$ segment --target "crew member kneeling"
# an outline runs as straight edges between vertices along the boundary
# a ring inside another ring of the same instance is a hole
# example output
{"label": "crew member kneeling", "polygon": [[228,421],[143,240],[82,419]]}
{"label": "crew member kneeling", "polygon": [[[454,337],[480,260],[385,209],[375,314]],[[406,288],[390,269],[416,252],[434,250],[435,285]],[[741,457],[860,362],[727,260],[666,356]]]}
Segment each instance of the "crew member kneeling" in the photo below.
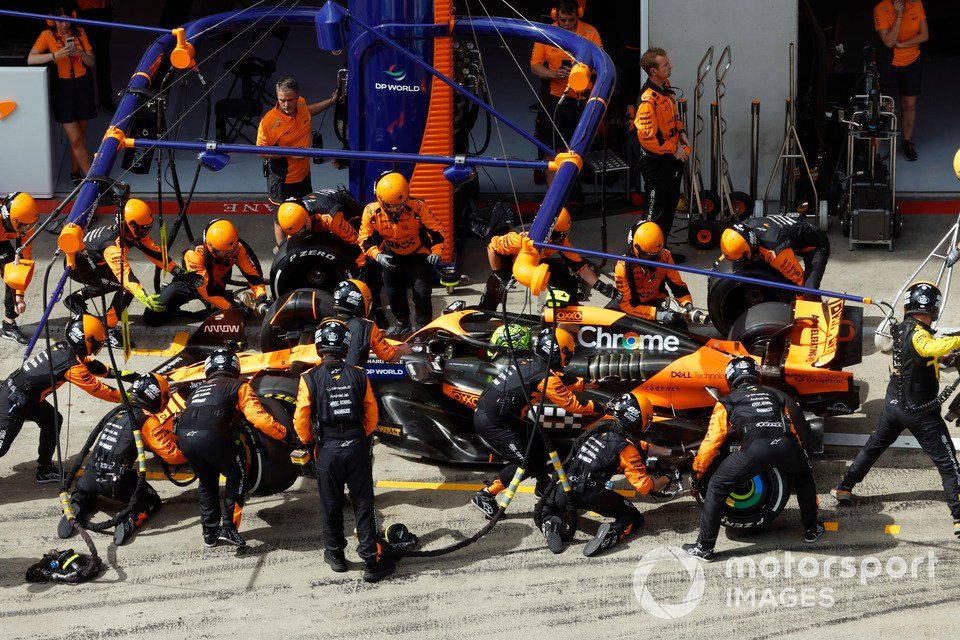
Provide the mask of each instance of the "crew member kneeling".
{"label": "crew member kneeling", "polygon": [[103,363],[90,359],[99,352],[106,338],[106,332],[102,322],[92,315],[84,315],[67,323],[64,341],[53,344],[50,352],[41,350],[24,362],[20,368],[11,374],[0,388],[0,457],[5,456],[27,419],[36,423],[40,429],[36,481],[41,484],[59,482],[59,472],[52,462],[62,418],[46,398],[56,388],[68,381],[93,396],[115,404],[120,402],[119,391],[100,382],[97,377],[107,375],[110,371]]}
{"label": "crew member kneeling", "polygon": [[[0,203],[0,274],[9,262],[13,262],[16,257],[16,252],[24,238],[31,233],[39,217],[38,208],[34,199],[28,193],[16,192],[7,195]],[[4,315],[0,337],[25,345],[29,343],[29,339],[21,330],[16,321],[17,316],[27,310],[23,291],[17,291],[5,284]],[[22,258],[32,259],[32,245],[27,245],[22,252]]]}
{"label": "crew member kneeling", "polygon": [[[518,366],[512,365],[495,378],[479,398],[474,417],[474,425],[477,432],[508,463],[489,486],[477,492],[471,501],[488,519],[494,516],[499,507],[495,496],[509,485],[524,457],[530,442],[527,434],[531,426],[528,417],[528,408],[536,410],[544,393],[547,401],[571,414],[595,414],[602,410],[592,400],[582,405],[573,393],[584,389],[584,380],[561,373],[563,368],[574,354],[575,346],[573,337],[566,330],[545,328],[540,331],[535,342],[533,359],[521,359]],[[549,483],[548,458],[542,438],[534,431],[532,450],[525,467],[526,475],[536,478],[536,491],[539,496]]]}
{"label": "crew member kneeling", "polygon": [[[192,466],[198,479],[198,493],[204,544],[208,547],[215,547],[219,541],[242,548],[247,544],[238,532],[245,496],[245,463],[242,452],[235,447],[231,430],[240,413],[257,429],[270,438],[282,440],[288,431],[266,411],[249,383],[240,380],[240,363],[236,354],[226,349],[217,349],[205,360],[204,371],[206,380],[190,394],[178,421],[177,434],[180,449]],[[221,475],[226,479],[221,502],[218,479]]]}
{"label": "crew member kneeling", "polygon": [[[764,261],[779,272],[789,283],[819,289],[830,253],[830,247],[828,235],[812,224],[798,217],[783,215],[770,215],[738,223],[725,230],[721,237],[721,250],[725,258],[732,261]],[[796,257],[801,257],[803,264],[802,268]]]}
{"label": "crew member kneeling", "polygon": [[722,447],[731,428],[735,430],[740,442],[740,449],[724,459],[710,479],[705,491],[698,488],[703,498],[699,537],[695,543],[684,544],[682,548],[688,554],[708,562],[712,560],[722,518],[722,505],[736,487],[764,470],[776,468],[792,476],[805,532],[805,542],[814,543],[823,535],[824,528],[818,517],[817,491],[810,464],[788,411],[789,402],[787,396],[777,389],[761,386],[759,368],[750,356],[738,356],[728,364],[725,373],[730,393],[717,403],[712,413],[708,430],[693,463],[694,481],[699,485]]}
{"label": "crew member kneeling", "polygon": [[176,278],[160,292],[158,302],[159,309],[153,310],[149,308],[143,314],[144,323],[151,325],[159,325],[169,320],[188,302],[199,299],[209,306],[221,310],[238,306],[232,293],[226,289],[234,266],[238,267],[248,283],[258,309],[264,312],[269,304],[262,268],[249,245],[240,238],[233,224],[226,220],[214,220],[207,226],[203,236],[203,243],[184,253],[184,264],[187,270],[182,276]]}
{"label": "crew member kneeling", "polygon": [[[647,267],[621,260],[616,263],[615,270],[616,285],[620,295],[619,308],[629,315],[667,325],[677,324],[679,319],[677,312],[664,308],[663,303],[672,297],[683,310],[682,316],[688,323],[705,324],[710,321],[707,313],[694,307],[690,291],[677,270],[661,267]],[[628,242],[635,258],[674,264],[672,253],[664,247],[663,233],[656,223],[649,221],[636,223],[628,234]]]}
{"label": "crew member kneeling", "polygon": [[960,336],[934,338],[930,325],[938,316],[942,297],[938,288],[928,282],[917,282],[907,289],[903,323],[892,328],[895,337],[892,374],[887,387],[884,408],[876,427],[837,486],[831,492],[841,504],[851,502],[853,486],[861,482],[884,451],[907,429],[934,463],[941,476],[944,494],[953,519],[954,534],[960,538],[960,470],[952,440],[942,416],[938,392],[939,359],[960,347]]}
{"label": "crew member kneeling", "polygon": [[[171,433],[171,419],[162,420],[157,416],[167,408],[171,396],[170,385],[160,374],[151,373],[138,377],[133,383],[130,395],[133,406],[133,414],[125,410],[118,411],[104,427],[93,446],[71,498],[75,515],[81,521],[100,496],[126,505],[132,502],[129,514],[117,523],[114,530],[114,541],[119,546],[129,541],[137,528],[161,507],[161,499],[155,490],[144,480],[138,492],[137,450],[134,431],[140,430],[144,445],[170,465],[183,464],[186,460],[176,444],[176,436]],[[58,536],[65,539],[71,536],[75,530],[72,523],[64,515],[58,527]]]}
{"label": "crew member kneeling", "polygon": [[[579,304],[579,279],[583,280],[585,284],[605,296],[616,300],[620,300],[620,294],[614,286],[599,279],[589,262],[574,252],[558,252],[553,249],[544,249],[540,251],[541,261],[550,265],[550,287],[566,291],[570,297],[571,304]],[[512,277],[513,260],[522,248],[522,238],[527,236],[526,232],[509,232],[502,235],[493,237],[488,244],[487,252],[491,273],[488,278],[485,290],[478,305],[481,309],[492,310],[498,309],[506,292],[506,285]],[[566,208],[561,208],[549,238],[549,244],[571,247],[569,237],[572,227],[572,219]]]}
{"label": "crew member kneeling", "polygon": [[[374,187],[377,200],[364,207],[358,242],[368,258],[377,262],[383,268],[383,280],[390,308],[398,324],[392,332],[392,336],[400,336],[429,323],[433,317],[431,289],[434,278],[433,267],[440,262],[444,238],[438,221],[425,201],[410,197],[408,180],[399,172],[388,172],[379,179]],[[412,289],[415,318],[415,326],[410,325],[410,309],[407,294],[408,289]]]}
{"label": "crew member kneeling", "polygon": [[364,581],[376,582],[391,574],[395,568],[394,559],[383,555],[384,550],[379,542],[374,507],[374,489],[371,454],[372,435],[377,423],[378,409],[370,383],[363,369],[346,363],[343,359],[350,349],[352,337],[346,323],[335,319],[326,319],[318,328],[315,335],[316,349],[322,359],[319,365],[300,377],[294,423],[298,437],[306,444],[315,442],[316,472],[321,503],[321,512],[325,550],[323,559],[335,572],[345,572],[347,568],[344,552],[347,543],[343,531],[344,486],[348,487],[354,511],[358,541],[358,552],[366,567]]}
{"label": "crew member kneeling", "polygon": [[614,522],[602,524],[594,538],[585,545],[583,552],[589,558],[619,543],[643,524],[643,516],[627,499],[605,486],[614,474],[623,474],[640,495],[662,490],[671,482],[667,476],[648,477],[644,461],[645,454],[668,455],[671,451],[642,441],[642,437],[653,417],[653,408],[649,400],[638,392],[624,394],[608,406],[609,413],[580,436],[572,447],[565,470],[571,485],[570,494],[565,493],[556,477],[545,492],[538,508],[537,518],[552,553],[562,553],[565,534],[564,518],[570,508],[593,511],[603,516],[616,518]]}

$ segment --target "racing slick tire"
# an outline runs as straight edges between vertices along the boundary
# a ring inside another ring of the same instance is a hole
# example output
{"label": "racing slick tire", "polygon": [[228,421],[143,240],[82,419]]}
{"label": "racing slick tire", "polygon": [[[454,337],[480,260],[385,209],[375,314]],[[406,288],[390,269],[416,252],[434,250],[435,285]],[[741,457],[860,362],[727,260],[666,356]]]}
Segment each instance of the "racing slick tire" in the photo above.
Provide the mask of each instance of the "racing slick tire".
{"label": "racing slick tire", "polygon": [[293,290],[303,288],[311,288],[332,293],[337,284],[342,280],[356,277],[358,272],[356,261],[359,254],[359,247],[348,245],[331,235],[323,233],[300,237],[289,238],[280,244],[276,258],[271,266],[270,281],[271,290],[274,298],[279,298],[284,294]]}
{"label": "racing slick tire", "polygon": [[[707,305],[710,317],[717,331],[722,335],[728,335],[734,323],[741,315],[744,310],[766,302],[772,301],[790,304],[796,298],[793,293],[782,289],[720,278],[711,278],[708,283]],[[749,262],[743,265],[720,259],[713,267],[713,271],[728,274],[732,273],[761,280],[787,283],[782,276],[764,263]]]}
{"label": "racing slick tire", "polygon": [[784,329],[793,325],[793,316],[792,309],[789,304],[778,302],[765,302],[749,308],[737,318],[731,327],[726,338],[731,341],[741,342],[752,355],[763,357],[772,339],[785,339]]}
{"label": "racing slick tire", "polygon": [[[265,435],[243,419],[237,433],[236,441],[246,458],[247,486],[248,494],[260,496],[272,495],[288,489],[301,474],[299,467],[290,461],[290,448],[286,442],[276,440]],[[250,381],[265,410],[288,429],[293,429],[292,415],[295,407],[298,381],[284,376],[266,375]]]}
{"label": "racing slick tire", "polygon": [[[259,350],[264,353],[286,348],[300,342],[304,331],[310,332],[308,343],[313,343],[312,332],[322,319],[333,314],[333,299],[331,293],[314,289],[296,289],[280,296],[268,309],[263,318],[259,334]],[[291,340],[286,336],[296,336]]]}
{"label": "racing slick tire", "polygon": [[[721,523],[725,528],[743,531],[757,531],[769,525],[783,510],[790,497],[792,489],[790,478],[776,467],[761,472],[735,489],[729,496],[723,505]],[[695,498],[702,508],[702,499],[699,495]],[[718,464],[714,464],[713,469],[717,468]]]}

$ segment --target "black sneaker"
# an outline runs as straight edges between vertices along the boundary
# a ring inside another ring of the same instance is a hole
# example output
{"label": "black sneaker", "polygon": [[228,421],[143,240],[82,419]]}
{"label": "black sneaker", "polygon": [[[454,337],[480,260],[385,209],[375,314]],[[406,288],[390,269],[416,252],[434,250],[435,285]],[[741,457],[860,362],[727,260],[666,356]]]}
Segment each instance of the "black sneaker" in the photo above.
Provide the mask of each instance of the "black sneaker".
{"label": "black sneaker", "polygon": [[413,329],[409,322],[400,322],[392,329],[387,333],[387,337],[397,340],[405,337],[411,333]]}
{"label": "black sneaker", "polygon": [[699,543],[682,544],[682,550],[687,554],[698,559],[699,560],[707,563],[712,562],[715,556],[715,552],[711,549],[705,549],[699,545]]}
{"label": "black sneaker", "polygon": [[1,338],[13,341],[23,345],[29,344],[30,339],[26,336],[15,322],[12,323],[2,322],[2,330],[0,330],[0,338]]}
{"label": "black sneaker", "polygon": [[235,528],[231,527],[225,527],[221,526],[217,535],[217,540],[221,542],[241,548],[245,547],[246,543]]}
{"label": "black sneaker", "polygon": [[49,484],[58,483],[60,479],[58,468],[51,464],[49,465],[38,465],[36,472],[36,482],[39,484]]}
{"label": "black sneaker", "polygon": [[77,533],[73,523],[66,518],[66,516],[62,516],[57,529],[57,534],[60,539],[68,539]]}
{"label": "black sneaker", "polygon": [[499,505],[494,495],[485,490],[479,490],[472,499],[471,503],[481,511],[482,511],[487,519],[492,519],[499,509]]}
{"label": "black sneaker", "polygon": [[902,149],[904,156],[907,161],[913,162],[918,160],[918,156],[914,145],[911,140],[904,140],[902,144]]}
{"label": "black sneaker", "polygon": [[348,566],[343,551],[338,551],[324,550],[323,557],[324,562],[329,565],[334,572],[342,573],[348,571]]}
{"label": "black sneaker", "polygon": [[114,535],[114,543],[118,546],[122,546],[132,540],[133,534],[136,528],[136,519],[131,515],[125,518],[122,522],[116,525]]}
{"label": "black sneaker", "polygon": [[583,550],[584,556],[591,557],[612,547],[618,543],[620,539],[620,534],[613,530],[610,523],[603,523],[599,528],[595,537],[586,544]]}
{"label": "black sneaker", "polygon": [[396,564],[393,560],[389,560],[384,558],[373,564],[368,564],[363,575],[363,581],[370,583],[376,583],[390,575],[395,571]]}
{"label": "black sneaker", "polygon": [[830,491],[831,495],[841,504],[846,505],[851,503],[854,497],[854,495],[851,488],[845,486],[841,483]]}
{"label": "black sneaker", "polygon": [[216,547],[218,543],[218,531],[216,528],[208,529],[204,528],[203,533],[203,540],[205,547],[211,548]]}
{"label": "black sneaker", "polygon": [[560,554],[563,550],[563,543],[562,534],[563,524],[560,516],[553,516],[542,523],[542,531],[546,539],[548,547],[553,554]]}
{"label": "black sneaker", "polygon": [[818,521],[814,527],[805,530],[804,537],[804,541],[809,544],[812,544],[816,542],[821,538],[825,531],[825,527],[822,521]]}

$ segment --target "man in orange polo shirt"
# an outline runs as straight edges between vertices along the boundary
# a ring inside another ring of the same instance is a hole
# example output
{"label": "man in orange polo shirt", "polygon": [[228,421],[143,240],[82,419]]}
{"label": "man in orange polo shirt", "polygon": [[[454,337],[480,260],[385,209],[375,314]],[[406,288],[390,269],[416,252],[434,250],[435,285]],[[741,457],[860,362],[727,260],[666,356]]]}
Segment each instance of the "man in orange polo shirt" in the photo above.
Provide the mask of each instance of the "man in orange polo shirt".
{"label": "man in orange polo shirt", "polygon": [[905,158],[909,161],[917,161],[917,155],[912,138],[915,124],[917,96],[921,93],[922,73],[922,58],[919,46],[930,38],[924,9],[921,0],[883,0],[873,8],[875,28],[888,53],[881,57],[881,83],[884,92],[894,96],[894,88],[899,93],[903,135],[902,148]]}
{"label": "man in orange polo shirt", "polygon": [[[261,146],[280,146],[306,148],[311,147],[311,118],[334,105],[336,101],[336,90],[328,99],[308,105],[300,95],[298,81],[289,75],[279,80],[276,86],[277,105],[264,115],[259,125],[256,145]],[[265,158],[269,202],[277,207],[289,198],[302,198],[313,191],[310,174],[310,158],[265,154],[260,155]],[[274,222],[276,245],[280,244],[284,237],[283,230]]]}
{"label": "man in orange polo shirt", "polygon": [[[546,131],[541,132],[544,142],[559,151],[565,151],[583,111],[589,91],[579,92],[568,89],[567,83],[571,68],[576,61],[571,54],[560,48],[540,43],[535,43],[531,58],[531,70],[534,75],[550,83],[549,96],[545,96],[542,105],[546,112]],[[599,34],[595,28],[579,19],[580,9],[577,2],[572,0],[563,0],[557,4],[555,25],[592,42],[602,49],[603,45]]]}

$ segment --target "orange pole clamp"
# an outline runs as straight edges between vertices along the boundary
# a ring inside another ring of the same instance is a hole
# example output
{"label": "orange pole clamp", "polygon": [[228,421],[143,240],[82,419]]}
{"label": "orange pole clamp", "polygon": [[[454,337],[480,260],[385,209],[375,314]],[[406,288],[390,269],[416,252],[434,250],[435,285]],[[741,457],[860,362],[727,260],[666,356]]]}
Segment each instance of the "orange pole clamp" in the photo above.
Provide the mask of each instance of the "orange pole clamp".
{"label": "orange pole clamp", "polygon": [[529,237],[524,236],[521,240],[521,248],[514,261],[512,272],[517,282],[529,288],[533,295],[538,295],[544,291],[549,281],[549,269],[547,265],[540,263],[540,254]]}
{"label": "orange pole clamp", "polygon": [[170,56],[171,65],[179,69],[189,69],[196,65],[194,46],[186,40],[184,29],[181,26],[172,30],[172,34],[176,37],[177,41],[176,45]]}
{"label": "orange pole clamp", "polygon": [[578,92],[586,91],[591,85],[590,79],[591,71],[587,65],[581,62],[576,62],[571,68],[568,78],[568,85],[571,90]]}
{"label": "orange pole clamp", "polygon": [[57,243],[60,250],[64,252],[66,259],[67,265],[73,268],[76,266],[75,257],[77,253],[83,250],[84,246],[83,240],[84,230],[78,225],[74,223],[69,223],[64,226],[59,236]]}
{"label": "orange pole clamp", "polygon": [[549,161],[548,169],[549,171],[556,172],[563,163],[567,162],[571,162],[575,164],[578,172],[582,169],[582,159],[576,152],[568,152],[558,153],[553,160]]}
{"label": "orange pole clamp", "polygon": [[5,264],[3,276],[5,284],[15,291],[17,295],[23,295],[33,276],[35,263],[33,260],[21,259]]}

